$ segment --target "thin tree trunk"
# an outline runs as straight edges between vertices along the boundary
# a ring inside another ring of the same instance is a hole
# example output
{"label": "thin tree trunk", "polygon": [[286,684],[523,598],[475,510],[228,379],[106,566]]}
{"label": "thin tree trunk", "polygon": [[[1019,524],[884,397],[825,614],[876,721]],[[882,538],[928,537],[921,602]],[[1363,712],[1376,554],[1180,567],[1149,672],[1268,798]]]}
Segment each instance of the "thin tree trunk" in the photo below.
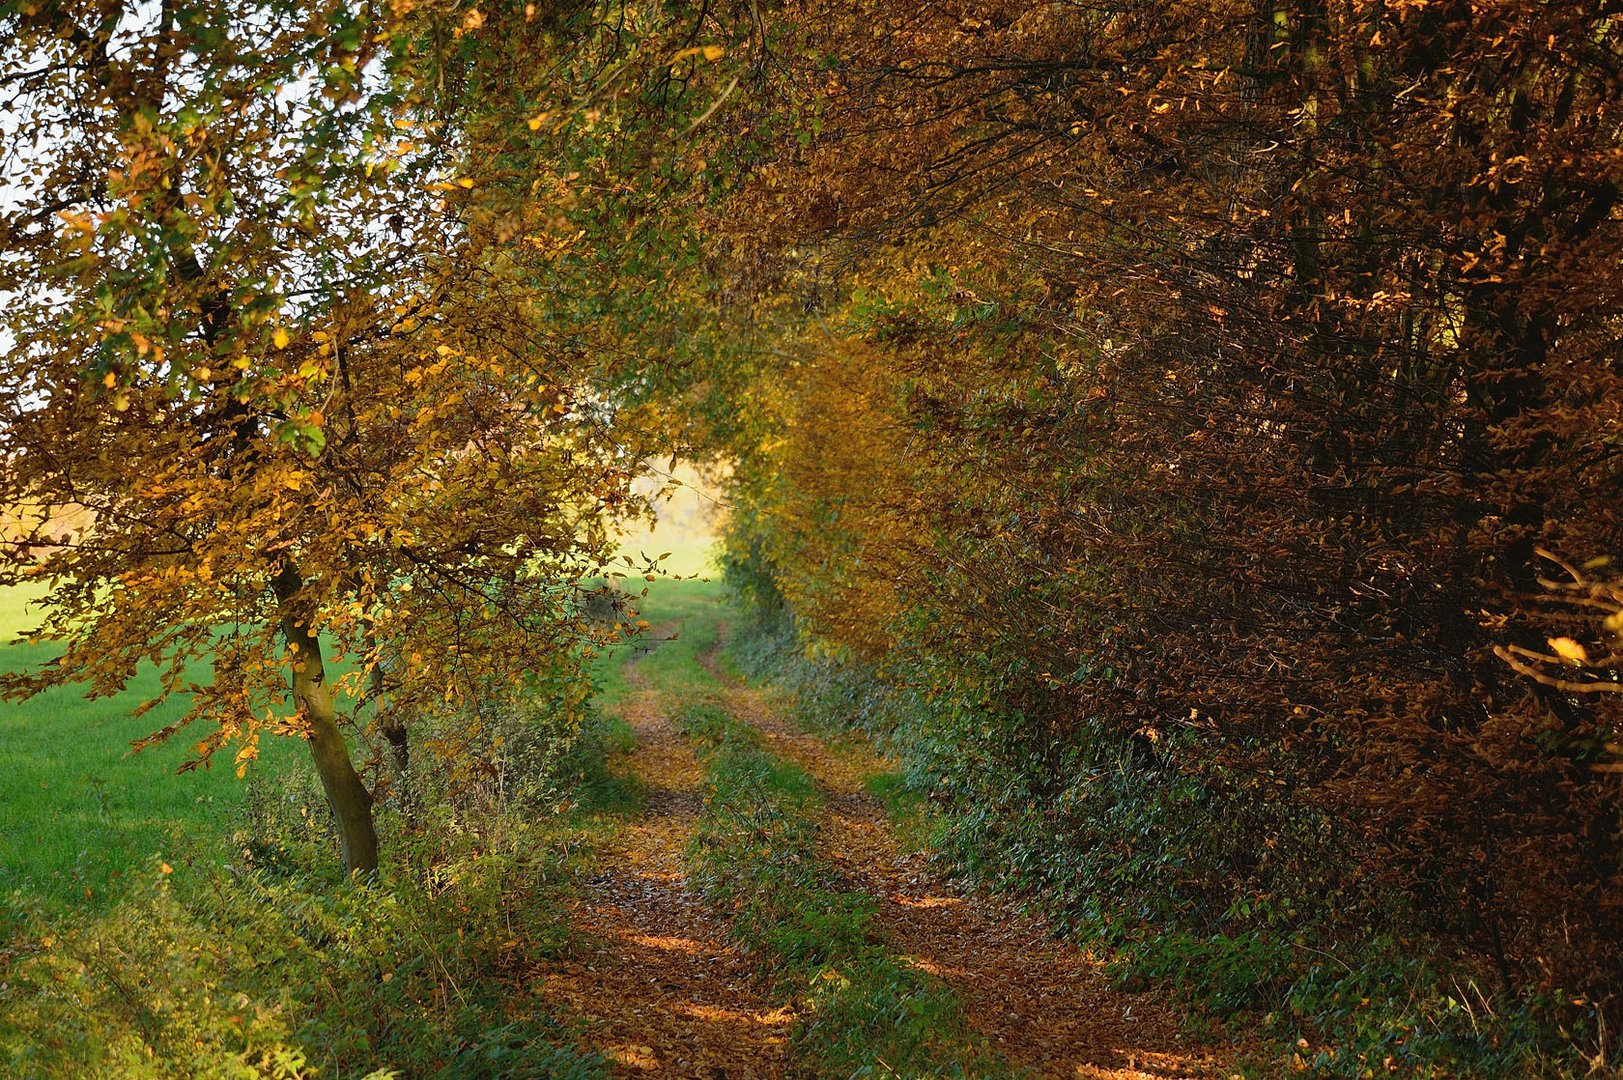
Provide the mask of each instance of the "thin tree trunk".
{"label": "thin tree trunk", "polygon": [[369,878],[378,868],[378,843],[372,811],[372,799],[355,770],[337,721],[337,714],[332,691],[326,681],[320,643],[315,631],[312,607],[298,598],[303,580],[290,564],[275,577],[274,590],[280,605],[281,628],[289,647],[294,698],[308,728],[307,742],[335,820],[345,872],[351,877]]}

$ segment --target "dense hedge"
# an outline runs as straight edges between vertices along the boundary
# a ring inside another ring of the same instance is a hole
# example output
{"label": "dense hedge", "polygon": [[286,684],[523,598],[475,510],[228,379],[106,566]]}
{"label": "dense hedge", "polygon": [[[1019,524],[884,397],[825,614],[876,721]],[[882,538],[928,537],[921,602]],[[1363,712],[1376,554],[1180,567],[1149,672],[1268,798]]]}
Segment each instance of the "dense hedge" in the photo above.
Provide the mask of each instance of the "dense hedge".
{"label": "dense hedge", "polygon": [[1623,553],[1613,495],[1620,479],[1618,104],[1623,65],[1607,14],[1565,5],[1184,4],[1164,1],[893,9],[879,0],[860,6],[797,4],[774,46],[779,67],[740,130],[788,113],[804,136],[756,158],[717,224],[732,259],[724,309],[763,348],[749,402],[760,426],[734,442],[734,568],[794,612],[803,646],[912,703],[893,723],[975,851],[997,851],[1000,875],[1055,895],[1088,919],[1181,929],[1203,941],[1237,926],[1308,928],[1304,946],[1257,946],[1267,972],[1359,942],[1420,939],[1497,990],[1617,1006],[1623,914],[1618,795],[1617,590],[1607,557]]}

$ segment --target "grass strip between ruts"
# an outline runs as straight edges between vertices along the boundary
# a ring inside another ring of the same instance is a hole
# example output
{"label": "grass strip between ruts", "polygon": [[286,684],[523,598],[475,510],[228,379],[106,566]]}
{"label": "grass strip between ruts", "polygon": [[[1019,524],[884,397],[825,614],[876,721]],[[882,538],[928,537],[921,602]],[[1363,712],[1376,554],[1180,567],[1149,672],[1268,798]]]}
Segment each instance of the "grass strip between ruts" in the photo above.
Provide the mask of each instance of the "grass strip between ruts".
{"label": "grass strip between ruts", "polygon": [[874,899],[865,893],[843,890],[832,869],[815,852],[822,798],[808,773],[765,750],[757,733],[713,704],[699,704],[684,713],[684,731],[698,749],[706,770],[703,809],[689,856],[690,876],[705,898],[731,912],[734,937],[773,971],[781,986],[802,1001],[802,1014],[791,1039],[796,1065],[813,1075],[830,1077],[1007,1075],[1008,1069],[965,1024],[959,999],[945,985],[891,953],[873,923]]}

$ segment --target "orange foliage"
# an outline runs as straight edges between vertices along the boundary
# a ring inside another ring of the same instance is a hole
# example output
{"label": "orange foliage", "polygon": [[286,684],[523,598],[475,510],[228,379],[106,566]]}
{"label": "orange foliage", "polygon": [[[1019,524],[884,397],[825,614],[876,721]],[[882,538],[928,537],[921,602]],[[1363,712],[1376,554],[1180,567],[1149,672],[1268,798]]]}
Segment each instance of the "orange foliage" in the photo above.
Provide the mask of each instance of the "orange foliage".
{"label": "orange foliage", "polygon": [[[206,718],[198,760],[234,743],[242,767],[267,731],[307,738],[341,821],[351,867],[371,870],[370,803],[339,733],[335,694],[362,692],[397,734],[407,716],[450,714],[465,725],[452,750],[477,735],[479,702],[576,664],[575,584],[609,556],[611,519],[644,503],[630,488],[645,449],[632,423],[608,424],[569,343],[547,322],[541,281],[566,247],[544,213],[500,218],[476,201],[478,145],[450,136],[440,65],[472,25],[434,6],[362,17],[339,5],[277,10],[244,5],[168,5],[109,20],[49,7],[0,20],[0,46],[24,68],[7,70],[8,104],[54,138],[20,139],[7,163],[19,180],[3,223],[9,246],[0,287],[10,293],[0,374],[0,506],[83,507],[84,525],[65,536],[47,514],[0,544],[0,584],[39,580],[50,586],[39,636],[64,643],[59,661],[0,679],[12,697],[82,680],[95,695],[121,690],[141,662],[159,665],[164,694],[190,693],[191,710],[154,740]],[[355,665],[341,680],[323,666],[335,658]],[[195,662],[207,663],[213,677],[193,682]]]}

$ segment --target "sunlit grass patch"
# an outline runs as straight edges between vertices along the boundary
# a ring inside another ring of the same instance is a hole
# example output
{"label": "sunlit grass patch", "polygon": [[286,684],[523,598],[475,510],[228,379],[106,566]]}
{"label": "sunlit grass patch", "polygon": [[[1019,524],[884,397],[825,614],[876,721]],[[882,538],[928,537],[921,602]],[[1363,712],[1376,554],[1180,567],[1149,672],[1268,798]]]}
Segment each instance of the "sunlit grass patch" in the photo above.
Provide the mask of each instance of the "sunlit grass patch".
{"label": "sunlit grass patch", "polygon": [[725,592],[720,582],[665,579],[647,584],[636,578],[619,586],[628,593],[625,620],[634,627],[638,620],[647,624],[646,629],[596,656],[592,671],[598,705],[612,709],[631,692],[625,667],[634,662],[643,681],[675,697],[713,687],[714,681],[699,660],[716,647],[724,610],[718,602]]}
{"label": "sunlit grass patch", "polygon": [[[189,859],[204,857],[193,841],[224,835],[242,802],[246,786],[225,760],[212,768],[179,774],[195,739],[184,732],[166,744],[132,755],[131,742],[179,718],[189,703],[180,696],[135,719],[130,710],[159,691],[155,672],[139,670],[127,691],[108,698],[87,699],[79,687],[57,687],[23,702],[0,702],[0,837],[0,898],[19,890],[53,904],[96,903],[119,895],[129,870],[161,855],[185,873]],[[49,661],[58,651],[49,644],[0,645],[0,666],[12,670]],[[274,773],[301,749],[287,740],[268,740],[252,770]],[[0,592],[0,619],[15,619],[23,604],[14,591]],[[208,679],[207,670],[193,670],[188,678]]]}

